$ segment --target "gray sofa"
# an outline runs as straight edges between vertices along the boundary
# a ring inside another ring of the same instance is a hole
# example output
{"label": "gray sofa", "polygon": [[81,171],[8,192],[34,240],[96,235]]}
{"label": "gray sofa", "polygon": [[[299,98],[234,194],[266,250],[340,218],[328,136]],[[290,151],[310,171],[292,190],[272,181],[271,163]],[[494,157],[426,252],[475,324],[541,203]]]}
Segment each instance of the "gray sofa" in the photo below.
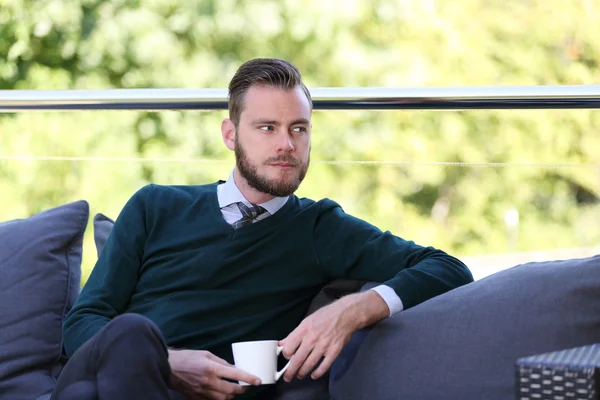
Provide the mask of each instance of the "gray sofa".
{"label": "gray sofa", "polygon": [[[519,265],[446,293],[356,333],[333,366],[327,378],[317,381],[304,380],[277,384],[279,400],[332,398],[338,400],[367,399],[407,399],[416,400],[451,399],[514,399],[517,395],[517,361],[532,355],[600,343],[600,255],[590,258]],[[65,362],[62,350],[62,320],[79,293],[83,236],[89,219],[89,206],[84,200],[53,208],[28,218],[0,223],[0,399],[19,400],[47,399]],[[369,282],[336,281],[324,288],[309,307],[311,312],[347,293],[369,288]],[[112,228],[112,219],[99,214],[94,217],[94,237],[99,253]]]}

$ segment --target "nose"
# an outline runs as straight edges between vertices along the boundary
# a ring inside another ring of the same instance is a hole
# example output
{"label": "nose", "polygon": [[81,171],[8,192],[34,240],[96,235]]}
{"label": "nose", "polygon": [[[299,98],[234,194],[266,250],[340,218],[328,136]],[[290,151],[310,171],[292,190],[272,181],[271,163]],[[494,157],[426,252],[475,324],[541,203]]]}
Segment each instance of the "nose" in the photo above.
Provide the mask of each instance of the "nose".
{"label": "nose", "polygon": [[286,152],[290,153],[294,151],[295,147],[293,137],[289,134],[286,132],[282,132],[282,133],[277,136],[279,136],[277,142],[277,151],[280,152]]}

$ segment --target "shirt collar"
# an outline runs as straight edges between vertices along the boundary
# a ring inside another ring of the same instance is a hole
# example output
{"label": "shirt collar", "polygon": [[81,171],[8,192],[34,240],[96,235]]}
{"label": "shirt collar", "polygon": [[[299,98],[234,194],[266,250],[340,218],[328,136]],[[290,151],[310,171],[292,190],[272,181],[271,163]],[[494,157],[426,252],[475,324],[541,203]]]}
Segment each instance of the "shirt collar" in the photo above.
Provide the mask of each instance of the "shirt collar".
{"label": "shirt collar", "polygon": [[[238,202],[243,202],[246,204],[251,204],[242,194],[235,183],[232,171],[226,182],[218,185],[217,192],[219,207],[223,208],[231,204]],[[285,205],[289,198],[289,196],[284,197],[276,197],[264,203],[258,204],[264,208],[272,215]]]}

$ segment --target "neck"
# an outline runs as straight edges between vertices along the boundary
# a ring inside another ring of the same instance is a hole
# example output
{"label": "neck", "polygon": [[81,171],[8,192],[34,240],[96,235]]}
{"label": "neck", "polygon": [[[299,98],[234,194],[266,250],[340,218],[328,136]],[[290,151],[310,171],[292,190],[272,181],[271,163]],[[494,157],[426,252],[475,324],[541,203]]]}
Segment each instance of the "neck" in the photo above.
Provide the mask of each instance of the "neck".
{"label": "neck", "polygon": [[241,176],[237,168],[235,168],[233,174],[235,184],[238,188],[242,194],[250,203],[255,204],[261,204],[266,202],[275,198],[275,196],[266,193],[260,192],[250,186],[246,180]]}

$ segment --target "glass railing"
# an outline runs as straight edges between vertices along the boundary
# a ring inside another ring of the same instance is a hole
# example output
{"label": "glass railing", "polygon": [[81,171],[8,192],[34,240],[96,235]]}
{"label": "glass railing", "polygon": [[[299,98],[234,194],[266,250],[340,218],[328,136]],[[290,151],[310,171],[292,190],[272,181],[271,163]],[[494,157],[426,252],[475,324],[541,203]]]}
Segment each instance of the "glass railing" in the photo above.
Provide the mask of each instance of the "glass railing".
{"label": "glass railing", "polygon": [[[345,210],[401,237],[447,250],[465,260],[477,279],[521,262],[585,256],[600,252],[600,163],[595,154],[600,151],[600,85],[584,86],[421,88],[319,88],[311,90],[315,107],[311,169],[297,195],[315,198],[329,197],[339,202]],[[31,91],[0,91],[0,151],[0,220],[22,217],[68,201],[83,199],[89,201],[92,213],[100,212],[114,218],[134,190],[149,182],[164,184],[200,184],[226,178],[233,165],[233,155],[222,145],[219,130],[221,118],[226,117],[227,99],[225,89],[129,89],[121,90]],[[85,236],[84,280],[95,260],[91,233]]]}

